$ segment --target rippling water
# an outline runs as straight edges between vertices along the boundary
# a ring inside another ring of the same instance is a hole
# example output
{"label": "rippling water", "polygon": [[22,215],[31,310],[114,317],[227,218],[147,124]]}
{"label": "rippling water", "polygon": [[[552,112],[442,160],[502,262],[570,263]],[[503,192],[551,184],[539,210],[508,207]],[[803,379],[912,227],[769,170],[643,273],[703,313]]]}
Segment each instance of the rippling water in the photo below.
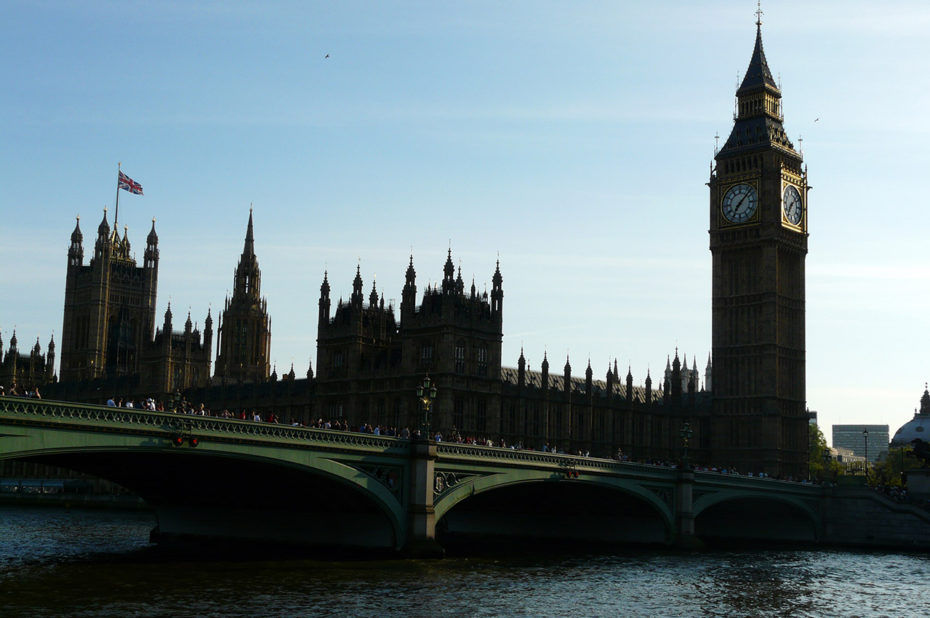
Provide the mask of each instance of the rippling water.
{"label": "rippling water", "polygon": [[930,555],[787,550],[783,551],[680,553],[654,551],[568,556],[564,550],[534,551],[531,556],[459,557],[436,561],[402,560],[364,561],[266,560],[220,560],[152,550],[147,539],[154,520],[146,514],[0,508],[0,616],[80,616],[221,615],[226,616],[363,615],[399,614],[417,616],[453,615],[584,616],[790,616],[849,615],[930,616]]}

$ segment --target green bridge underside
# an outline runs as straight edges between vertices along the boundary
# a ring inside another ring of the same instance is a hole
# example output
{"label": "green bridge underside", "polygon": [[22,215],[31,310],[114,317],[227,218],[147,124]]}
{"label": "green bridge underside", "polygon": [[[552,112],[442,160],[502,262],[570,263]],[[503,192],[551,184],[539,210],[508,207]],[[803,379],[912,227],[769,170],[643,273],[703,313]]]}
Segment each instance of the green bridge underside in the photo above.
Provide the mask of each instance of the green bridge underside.
{"label": "green bridge underside", "polygon": [[[14,458],[71,468],[114,481],[142,497],[156,511],[159,535],[250,539],[312,545],[402,549],[412,540],[411,518],[423,510],[431,511],[439,537],[510,536],[629,543],[673,543],[679,538],[683,519],[691,519],[697,537],[738,537],[813,541],[821,537],[820,488],[801,484],[697,472],[683,495],[680,471],[670,468],[538,452],[442,443],[436,445],[428,480],[417,481],[415,443],[397,438],[236,420],[6,397],[0,399],[0,459]],[[431,507],[422,507],[422,495],[431,496]]]}

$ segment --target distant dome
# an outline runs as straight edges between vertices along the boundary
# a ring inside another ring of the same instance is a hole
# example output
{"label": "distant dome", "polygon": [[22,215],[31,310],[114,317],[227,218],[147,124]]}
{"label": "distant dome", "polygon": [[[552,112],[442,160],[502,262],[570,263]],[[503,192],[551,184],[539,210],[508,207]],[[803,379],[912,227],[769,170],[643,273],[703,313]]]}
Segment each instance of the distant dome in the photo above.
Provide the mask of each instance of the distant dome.
{"label": "distant dome", "polygon": [[930,393],[926,388],[920,401],[921,405],[919,411],[915,413],[914,418],[897,430],[891,441],[891,446],[898,447],[909,445],[914,440],[919,439],[930,444]]}

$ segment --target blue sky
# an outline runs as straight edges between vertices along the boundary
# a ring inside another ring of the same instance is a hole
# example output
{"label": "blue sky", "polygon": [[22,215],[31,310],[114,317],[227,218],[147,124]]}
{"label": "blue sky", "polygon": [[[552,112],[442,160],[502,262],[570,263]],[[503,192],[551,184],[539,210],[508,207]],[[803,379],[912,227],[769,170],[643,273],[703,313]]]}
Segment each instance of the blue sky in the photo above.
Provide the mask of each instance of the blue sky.
{"label": "blue sky", "polygon": [[[201,325],[208,308],[221,308],[241,249],[250,203],[254,204],[256,245],[272,322],[272,356],[280,374],[293,364],[300,375],[315,352],[316,307],[323,271],[328,269],[334,297],[348,296],[357,263],[368,291],[374,278],[388,300],[399,299],[411,248],[420,289],[440,279],[447,249],[480,291],[488,283],[499,255],[504,282],[504,359],[512,367],[523,345],[530,367],[537,370],[545,350],[556,367],[569,355],[575,373],[582,374],[589,358],[599,378],[614,358],[641,384],[649,368],[655,379],[676,347],[703,368],[710,348],[710,268],[707,179],[716,135],[729,135],[737,79],[749,63],[755,32],[755,2],[536,2],[6,2],[0,30],[0,61],[6,85],[0,92],[0,281],[0,331],[6,345],[15,326],[21,347],[60,331],[67,245],[78,214],[88,255],[105,205],[114,210],[116,164],[145,187],[145,196],[120,195],[120,217],[140,258],[152,217],[156,217],[161,253],[157,315],[171,302],[176,318],[188,310]],[[924,186],[930,163],[930,90],[923,76],[930,51],[930,7],[923,2],[828,2],[783,0],[764,4],[763,35],[769,66],[782,82],[786,130],[805,155],[811,183],[807,300],[808,401],[826,428],[835,423],[888,423],[893,431],[911,417],[930,372],[926,354],[929,211]]]}

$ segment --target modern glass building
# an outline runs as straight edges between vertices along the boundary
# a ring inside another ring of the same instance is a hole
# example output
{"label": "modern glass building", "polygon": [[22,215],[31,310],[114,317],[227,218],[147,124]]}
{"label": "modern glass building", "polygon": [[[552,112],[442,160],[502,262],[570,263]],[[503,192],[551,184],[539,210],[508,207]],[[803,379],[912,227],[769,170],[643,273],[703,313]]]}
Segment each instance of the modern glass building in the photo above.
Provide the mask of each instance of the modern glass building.
{"label": "modern glass building", "polygon": [[866,457],[871,462],[878,461],[887,454],[889,446],[889,425],[873,425],[832,425],[832,447],[837,448],[843,448],[851,450],[855,455]]}

